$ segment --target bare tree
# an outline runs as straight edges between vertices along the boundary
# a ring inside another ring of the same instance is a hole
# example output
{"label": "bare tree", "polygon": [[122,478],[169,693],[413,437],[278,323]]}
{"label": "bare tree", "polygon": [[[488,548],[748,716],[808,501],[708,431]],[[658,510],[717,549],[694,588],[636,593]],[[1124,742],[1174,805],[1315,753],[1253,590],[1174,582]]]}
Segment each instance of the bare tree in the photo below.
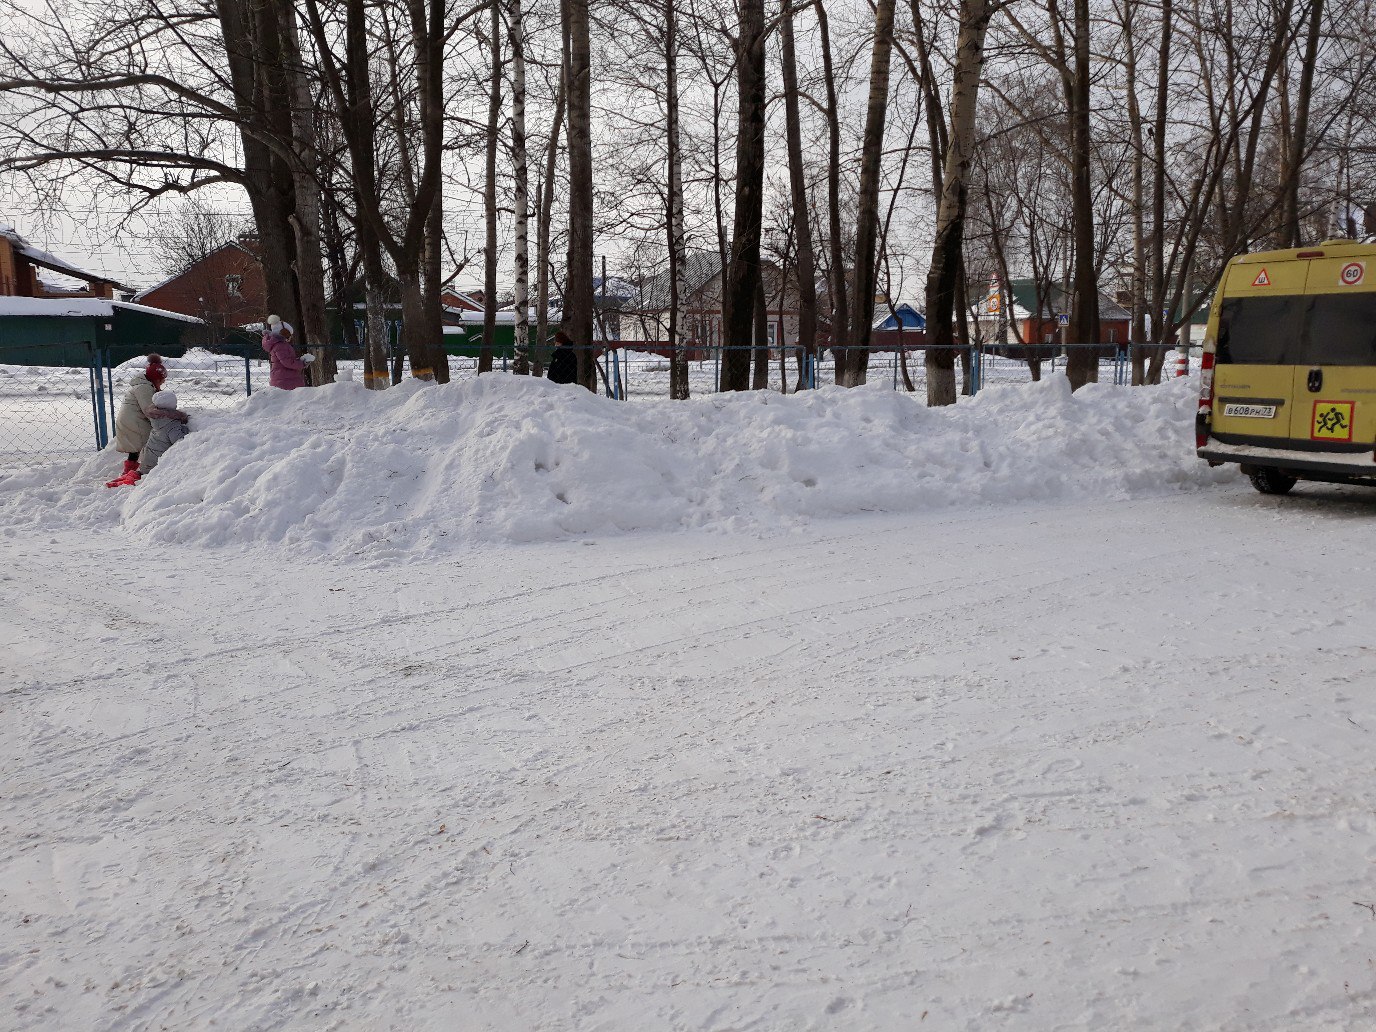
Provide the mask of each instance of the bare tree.
{"label": "bare tree", "polygon": [[844,373],[840,373],[841,359],[838,355],[838,382],[843,386],[858,386],[866,380],[875,299],[880,177],[886,111],[889,101],[888,89],[890,57],[893,42],[895,0],[877,0],[870,77],[870,86],[863,143],[852,298],[854,307],[853,330],[848,341]]}
{"label": "bare tree", "polygon": [[589,390],[596,391],[596,368],[592,352],[594,311],[593,284],[593,214],[594,208],[591,133],[591,74],[588,0],[561,0],[561,12],[564,35],[568,129],[569,178],[567,271],[564,292],[563,327],[578,349],[579,382]]}
{"label": "bare tree", "polygon": [[939,193],[936,229],[926,287],[928,349],[925,353],[928,404],[935,406],[955,404],[956,396],[954,372],[955,350],[954,320],[963,273],[962,250],[968,202],[968,178],[971,165],[979,87],[984,60],[984,44],[994,5],[988,0],[961,0],[960,23],[951,96],[948,135]]}
{"label": "bare tree", "polygon": [[510,0],[510,37],[513,73],[512,102],[512,158],[515,187],[514,276],[514,297],[515,315],[513,371],[519,375],[529,374],[529,263],[528,240],[529,204],[528,189],[528,161],[526,135],[526,47],[523,8],[523,0]]}
{"label": "bare tree", "polygon": [[496,327],[498,247],[497,156],[500,138],[501,90],[503,64],[501,53],[501,15],[498,0],[488,0],[490,17],[489,41],[491,59],[489,85],[489,102],[485,154],[484,199],[485,242],[484,249],[484,283],[482,340],[477,369],[479,374],[492,371]]}
{"label": "bare tree", "polygon": [[670,396],[677,401],[689,398],[689,370],[688,353],[683,344],[681,305],[685,294],[686,248],[678,67],[679,38],[676,0],[664,0],[665,103],[667,164],[667,223],[669,306],[666,332],[670,349]]}
{"label": "bare tree", "polygon": [[735,203],[730,262],[726,269],[723,297],[723,351],[719,390],[745,390],[751,387],[751,354],[748,345],[754,333],[754,312],[762,289],[760,247],[763,221],[765,100],[765,24],[763,0],[740,0],[740,17],[736,39],[738,99],[735,182]]}
{"label": "bare tree", "polygon": [[[803,153],[797,61],[794,33],[794,11],[791,0],[783,0],[780,21],[781,49],[781,74],[784,88],[785,118],[792,220],[791,232],[796,252],[795,272],[799,295],[799,318],[798,345],[800,353],[813,363],[817,356],[817,312],[816,271],[810,218],[811,206],[809,202]],[[800,384],[802,375],[800,362]]]}

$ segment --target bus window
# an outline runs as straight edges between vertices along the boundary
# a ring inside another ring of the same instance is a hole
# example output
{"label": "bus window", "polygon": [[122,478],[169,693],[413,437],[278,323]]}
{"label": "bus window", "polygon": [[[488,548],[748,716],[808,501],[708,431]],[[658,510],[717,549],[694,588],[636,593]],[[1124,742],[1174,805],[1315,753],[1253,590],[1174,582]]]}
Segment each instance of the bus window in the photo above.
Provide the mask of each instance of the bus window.
{"label": "bus window", "polygon": [[1306,324],[1305,344],[1303,364],[1316,365],[1365,366],[1376,365],[1376,293],[1356,293],[1352,294],[1325,294],[1313,296]]}
{"label": "bus window", "polygon": [[1270,297],[1237,297],[1226,299],[1221,308],[1217,340],[1217,361],[1221,364],[1253,364],[1280,365],[1300,363],[1302,318],[1312,297],[1279,295]]}

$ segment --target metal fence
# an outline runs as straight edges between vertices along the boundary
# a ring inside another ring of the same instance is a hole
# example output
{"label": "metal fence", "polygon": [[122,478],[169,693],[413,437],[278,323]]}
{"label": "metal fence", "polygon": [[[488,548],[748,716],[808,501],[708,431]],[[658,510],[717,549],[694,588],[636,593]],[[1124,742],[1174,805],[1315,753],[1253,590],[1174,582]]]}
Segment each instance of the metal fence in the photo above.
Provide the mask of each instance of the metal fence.
{"label": "metal fence", "polygon": [[[1131,382],[1131,351],[1128,345],[1112,343],[1097,345],[1042,345],[994,347],[952,347],[958,393],[969,395],[991,385],[1025,383],[1033,379],[1033,364],[1041,377],[1063,372],[1069,355],[1077,350],[1095,352],[1099,382],[1125,385]],[[633,341],[614,345],[611,350],[595,347],[599,388],[610,397],[631,400],[669,397],[670,359],[662,347],[642,352]],[[827,348],[814,357],[795,346],[772,349],[761,383],[762,389],[791,392],[836,383],[836,353],[850,350],[844,346]],[[870,348],[865,382],[925,394],[927,382],[924,347],[901,350]],[[722,361],[727,352],[754,351],[749,347],[694,345],[688,348],[690,393],[696,395],[719,391]],[[1165,351],[1163,377],[1177,375],[1179,351]],[[1143,346],[1143,355],[1162,346]],[[751,383],[757,382],[752,362]]]}
{"label": "metal fence", "polygon": [[[101,449],[114,438],[116,414],[134,376],[144,370],[147,361],[142,356],[120,364],[111,363],[109,350],[87,344],[88,365],[82,366],[15,364],[5,359],[20,348],[0,348],[0,467],[24,466],[37,459],[70,456]],[[252,363],[242,357],[213,355],[199,350],[188,358],[165,358],[170,373],[165,388],[177,394],[179,408],[192,414],[228,409],[239,403],[254,387]],[[25,361],[32,361],[33,347],[24,347]],[[265,368],[258,383],[266,384]]]}
{"label": "metal fence", "polygon": [[[115,365],[105,349],[87,344],[89,363],[84,367],[11,364],[5,361],[8,348],[0,350],[0,467],[26,465],[38,458],[76,455],[105,447],[115,437],[115,417],[132,379],[147,364],[142,357]],[[198,349],[181,358],[164,358],[170,373],[165,388],[177,393],[179,407],[192,415],[231,408],[268,382],[268,363],[247,355],[216,354]],[[618,400],[648,401],[669,398],[670,358],[663,347],[648,352],[629,343],[593,349],[599,390]],[[958,392],[973,394],[990,385],[1026,382],[1032,378],[1029,364],[1019,348],[957,349],[955,374]],[[835,353],[839,348],[808,356],[795,346],[771,349],[762,389],[790,393],[835,382]],[[926,374],[923,352],[871,349],[866,382],[902,390],[909,386],[925,398]],[[689,350],[689,388],[692,395],[713,394],[720,386],[722,361],[730,347],[693,345]],[[1096,345],[1100,382],[1127,384],[1130,378],[1129,351],[1122,345]],[[1036,346],[1042,377],[1061,371],[1073,346]],[[461,380],[479,375],[474,357],[450,356],[450,379]],[[340,376],[361,378],[361,362],[340,360]],[[1164,376],[1175,375],[1177,353],[1166,357]],[[510,368],[507,358],[494,359],[494,371]]]}

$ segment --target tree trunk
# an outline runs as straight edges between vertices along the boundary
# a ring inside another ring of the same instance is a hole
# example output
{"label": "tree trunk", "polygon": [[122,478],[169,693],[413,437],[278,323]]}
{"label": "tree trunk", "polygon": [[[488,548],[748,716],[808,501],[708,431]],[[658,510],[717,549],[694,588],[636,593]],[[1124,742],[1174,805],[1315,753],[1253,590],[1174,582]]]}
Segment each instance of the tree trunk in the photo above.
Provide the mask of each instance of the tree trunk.
{"label": "tree trunk", "polygon": [[492,371],[495,339],[497,299],[498,225],[496,170],[500,125],[502,64],[500,51],[501,21],[498,0],[490,0],[490,37],[491,55],[484,191],[485,228],[483,322],[482,340],[477,367],[479,375]]}
{"label": "tree trunk", "polygon": [[1170,321],[1167,304],[1164,259],[1165,247],[1166,161],[1167,149],[1166,132],[1170,93],[1170,62],[1173,32],[1173,0],[1161,0],[1161,22],[1153,131],[1152,214],[1149,295],[1150,339],[1155,346],[1150,349],[1150,365],[1144,372],[1144,382],[1158,385],[1164,356],[1165,328]]}
{"label": "tree trunk", "polygon": [[690,395],[688,353],[681,340],[681,305],[685,290],[684,280],[686,261],[677,64],[678,44],[677,0],[665,0],[666,117],[668,180],[668,208],[669,308],[667,333],[670,350],[670,397],[674,400],[686,400]]}
{"label": "tree trunk", "polygon": [[846,280],[846,259],[840,220],[840,149],[841,139],[838,104],[827,17],[824,5],[820,1],[815,4],[822,53],[826,94],[826,116],[828,130],[827,198],[829,227],[831,314],[830,337],[835,364],[835,380],[839,385],[848,374],[849,351],[846,346],[850,330]]}
{"label": "tree trunk", "polygon": [[291,110],[283,90],[274,91],[266,81],[272,56],[281,54],[275,31],[266,33],[270,38],[263,41],[265,12],[251,0],[217,0],[217,8],[235,106],[240,117],[239,131],[244,153],[244,183],[254,217],[259,249],[258,259],[263,269],[268,312],[294,323],[300,322],[295,276],[295,238],[289,221],[294,205],[290,170],[265,141],[284,131],[290,136],[290,122],[273,121],[266,106],[276,100],[278,115]]}
{"label": "tree trunk", "polygon": [[963,0],[949,113],[950,122],[934,240],[926,287],[928,347],[925,352],[928,406],[956,404],[954,318],[962,269],[963,239],[968,202],[968,176],[973,153],[977,99],[984,58],[984,44],[991,13],[990,0]]}
{"label": "tree trunk", "polygon": [[[405,237],[394,258],[400,279],[404,265],[421,267],[427,236],[432,246],[428,272],[422,287],[421,321],[414,330],[403,309],[403,333],[409,336],[407,348],[412,357],[412,376],[444,382],[448,380],[448,361],[444,347],[438,288],[438,258],[442,220],[441,168],[443,145],[443,58],[446,35],[443,0],[409,0],[413,46],[416,53],[416,70],[422,142],[423,165],[416,191],[416,210],[411,213]],[[417,371],[416,356],[423,358],[422,368]]]}
{"label": "tree trunk", "polygon": [[373,233],[392,258],[401,287],[403,315],[403,343],[415,377],[427,380],[448,380],[448,363],[443,344],[438,294],[438,246],[442,223],[441,162],[443,142],[443,55],[446,36],[443,0],[407,0],[405,7],[412,50],[421,135],[421,167],[416,182],[403,184],[409,199],[404,230],[398,239],[381,213],[383,201],[376,174],[376,111],[374,107],[366,0],[345,0],[345,52],[342,67],[334,51],[338,41],[327,29],[314,0],[304,1],[319,60],[321,75],[335,99],[354,174],[358,219],[367,220]]}
{"label": "tree trunk", "polygon": [[1100,336],[1099,295],[1095,262],[1095,219],[1093,203],[1090,92],[1091,77],[1089,0],[1074,0],[1074,61],[1068,103],[1071,133],[1071,177],[1074,254],[1072,300],[1066,343],[1079,345],[1068,350],[1066,371],[1073,390],[1098,379],[1098,349],[1083,345],[1098,344]]}
{"label": "tree trunk", "polygon": [[295,245],[295,269],[299,291],[299,322],[296,344],[314,354],[315,360],[309,368],[310,383],[316,386],[334,381],[336,372],[335,358],[327,347],[326,297],[321,230],[321,205],[318,150],[316,141],[315,106],[302,57],[296,11],[293,4],[275,0],[276,27],[284,61],[283,74],[290,98],[291,141],[294,154],[291,171],[295,207],[290,219]]}
{"label": "tree trunk", "polygon": [[449,383],[449,370],[443,330],[442,277],[442,258],[444,246],[442,191],[436,191],[432,198],[425,231],[423,275],[423,291],[427,337],[432,344],[433,367],[436,383]]}
{"label": "tree trunk", "polygon": [[364,373],[365,386],[372,390],[385,390],[392,382],[387,359],[388,347],[384,287],[386,280],[380,247],[367,222],[362,220],[357,227],[358,246],[361,253],[365,291],[366,351]]}
{"label": "tree trunk", "polygon": [[564,332],[570,336],[578,353],[578,380],[590,391],[596,391],[596,367],[592,351],[594,308],[593,285],[593,185],[590,123],[591,119],[589,11],[588,0],[561,0],[566,42],[569,177],[569,228],[563,315]]}
{"label": "tree trunk", "polygon": [[763,0],[740,0],[737,45],[738,116],[736,149],[735,204],[730,264],[726,271],[723,304],[723,346],[720,390],[745,390],[750,388],[751,365],[749,344],[752,337],[753,312],[761,286],[760,246],[764,199],[765,61]]}
{"label": "tree trunk", "polygon": [[547,146],[540,195],[537,230],[538,269],[536,307],[537,330],[536,339],[538,348],[535,375],[542,375],[543,359],[548,339],[549,277],[552,264],[549,253],[552,221],[554,187],[560,138],[565,114],[566,84],[565,67],[561,69],[549,139]]}
{"label": "tree trunk", "polygon": [[1297,247],[1303,244],[1299,208],[1299,190],[1301,173],[1307,153],[1308,124],[1312,100],[1314,75],[1323,28],[1324,0],[1310,0],[1310,23],[1298,94],[1296,98],[1293,130],[1284,150],[1285,161],[1282,170],[1281,247]]}
{"label": "tree trunk", "polygon": [[402,346],[411,364],[412,376],[424,380],[434,380],[433,368],[426,365],[430,358],[430,351],[424,328],[426,320],[424,292],[419,268],[414,267],[397,269],[401,308],[401,320]]}
{"label": "tree trunk", "polygon": [[768,388],[769,330],[769,318],[762,276],[757,289],[753,317],[753,363],[751,387],[754,390],[764,390]]}
{"label": "tree trunk", "polygon": [[867,113],[863,141],[854,266],[854,288],[851,293],[854,311],[850,339],[853,351],[844,377],[838,377],[838,384],[848,387],[859,386],[866,382],[876,288],[877,237],[879,226],[879,195],[884,131],[896,0],[877,0]]}
{"label": "tree trunk", "polygon": [[798,289],[798,350],[815,361],[817,350],[817,310],[816,275],[806,178],[806,168],[803,161],[796,51],[794,36],[793,11],[791,0],[782,0],[781,23],[781,68],[784,87],[785,115],[793,233],[796,243],[796,274]]}
{"label": "tree trunk", "polygon": [[1130,324],[1128,346],[1132,386],[1142,385],[1145,378],[1145,352],[1141,345],[1146,339],[1146,296],[1145,181],[1145,146],[1142,117],[1137,92],[1137,45],[1134,0],[1126,0],[1120,11],[1123,32],[1125,85],[1131,152],[1131,183],[1130,210],[1132,225],[1133,262],[1130,283]]}
{"label": "tree trunk", "polygon": [[514,293],[515,315],[513,372],[519,375],[529,374],[529,331],[528,166],[525,119],[525,52],[522,0],[511,0],[510,29],[513,66],[512,112],[512,142],[515,185],[515,252]]}
{"label": "tree trunk", "polygon": [[961,396],[971,396],[973,392],[971,343],[969,330],[967,280],[963,255],[957,281],[956,307],[959,317],[955,324],[956,332],[957,353],[960,359],[962,373],[961,380]]}

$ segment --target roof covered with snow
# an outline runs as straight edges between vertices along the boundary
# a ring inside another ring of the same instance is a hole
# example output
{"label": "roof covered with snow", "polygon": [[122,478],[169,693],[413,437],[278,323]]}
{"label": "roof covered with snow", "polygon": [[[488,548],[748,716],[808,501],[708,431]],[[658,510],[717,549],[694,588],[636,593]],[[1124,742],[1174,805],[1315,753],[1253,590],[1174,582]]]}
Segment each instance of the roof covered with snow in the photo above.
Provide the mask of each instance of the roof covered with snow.
{"label": "roof covered with snow", "polygon": [[886,308],[881,308],[880,313],[876,319],[873,328],[882,330],[902,328],[916,330],[925,330],[926,323],[925,316],[912,305],[906,302],[899,302],[890,313]]}
{"label": "roof covered with snow", "polygon": [[106,276],[85,271],[33,245],[10,225],[0,223],[0,237],[8,241],[17,253],[22,255],[32,263],[53,271],[85,281],[99,281],[118,285],[116,281]]}
{"label": "roof covered with snow", "polygon": [[37,298],[0,296],[0,317],[102,318],[110,318],[119,309],[162,317],[168,319],[201,325],[202,320],[171,311],[132,303],[96,298]]}
{"label": "roof covered with snow", "polygon": [[[1045,295],[1041,297],[1036,281],[1032,279],[1011,279],[1008,284],[1008,290],[1012,295],[1015,302],[1028,312],[1039,310],[1043,312],[1043,319],[1070,313],[1073,302],[1073,295],[1067,292],[1059,285],[1054,283],[1046,284]],[[1099,319],[1109,321],[1125,321],[1131,319],[1131,314],[1115,302],[1101,289],[1099,296]]]}

